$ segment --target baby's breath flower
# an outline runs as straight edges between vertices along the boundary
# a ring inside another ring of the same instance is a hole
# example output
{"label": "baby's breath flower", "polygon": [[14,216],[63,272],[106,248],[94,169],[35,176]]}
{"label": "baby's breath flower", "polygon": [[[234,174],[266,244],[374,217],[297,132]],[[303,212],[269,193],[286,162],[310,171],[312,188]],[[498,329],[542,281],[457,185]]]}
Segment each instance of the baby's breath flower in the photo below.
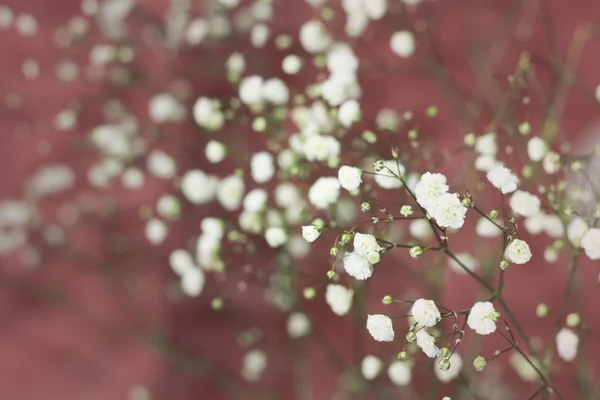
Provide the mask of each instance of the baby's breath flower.
{"label": "baby's breath flower", "polygon": [[394,361],[388,368],[388,375],[391,381],[396,385],[401,386],[405,386],[409,384],[411,380],[412,376],[410,367],[406,362],[400,361]]}
{"label": "baby's breath flower", "polygon": [[410,256],[415,259],[420,257],[423,253],[423,249],[422,248],[418,246],[413,246],[409,251]]}
{"label": "baby's breath flower", "polygon": [[408,217],[412,215],[414,212],[412,207],[408,205],[403,205],[400,210],[400,214],[404,216],[404,217]]}
{"label": "baby's breath flower", "polygon": [[385,189],[396,189],[402,187],[402,181],[398,178],[404,175],[405,171],[405,167],[394,160],[387,160],[385,161],[378,161],[375,166],[375,170],[379,172],[375,176],[375,182],[381,187]]}
{"label": "baby's breath flower", "polygon": [[373,274],[373,269],[372,264],[370,264],[366,257],[354,251],[354,252],[345,253],[343,261],[346,272],[350,275],[357,279],[362,280],[369,278]]}
{"label": "baby's breath flower", "polygon": [[513,192],[517,189],[517,185],[519,181],[517,177],[507,168],[503,166],[498,166],[493,169],[487,174],[487,178],[493,186],[500,190],[504,194]]}
{"label": "baby's breath flower", "polygon": [[538,137],[533,137],[528,141],[527,148],[528,155],[531,161],[538,162],[542,160],[548,151],[548,146],[542,138]]}
{"label": "baby's breath flower", "polygon": [[419,299],[412,304],[411,313],[416,322],[425,327],[431,327],[437,324],[441,319],[441,315],[438,309],[433,300]]}
{"label": "baby's breath flower", "polygon": [[338,179],[334,177],[321,177],[309,188],[308,196],[310,203],[319,209],[324,209],[335,203],[338,200],[340,192],[340,185]]}
{"label": "baby's breath flower", "polygon": [[522,264],[527,263],[531,259],[532,255],[531,251],[528,244],[524,241],[519,239],[515,239],[506,247],[505,255],[508,261],[518,264]]}
{"label": "baby's breath flower", "polygon": [[475,330],[478,334],[487,335],[496,331],[496,322],[498,318],[498,314],[495,309],[492,303],[488,302],[477,302],[471,309],[467,321],[467,323],[471,329]]}
{"label": "baby's breath flower", "polygon": [[436,200],[433,216],[437,224],[441,227],[450,227],[457,230],[463,226],[467,208],[463,206],[456,194],[445,193],[439,196]]}
{"label": "baby's breath flower", "polygon": [[543,161],[543,168],[546,173],[550,175],[554,174],[560,170],[561,166],[561,160],[559,154],[551,151],[544,156]]}
{"label": "baby's breath flower", "polygon": [[407,31],[398,31],[391,36],[390,43],[390,47],[393,52],[397,55],[403,58],[409,57],[414,53],[416,45],[414,37],[412,33]]}
{"label": "baby's breath flower", "polygon": [[510,197],[509,204],[513,212],[519,215],[526,217],[530,217],[536,214],[540,211],[541,202],[538,197],[527,192],[518,190]]}
{"label": "baby's breath flower", "polygon": [[338,172],[338,179],[342,187],[347,190],[350,191],[357,189],[360,185],[362,181],[362,171],[360,168],[343,165]]}
{"label": "baby's breath flower", "polygon": [[562,328],[558,333],[556,337],[556,344],[558,353],[561,358],[566,361],[573,361],[577,354],[577,350],[579,342],[579,338],[575,332],[570,329],[566,328]]}
{"label": "baby's breath flower", "polygon": [[481,356],[477,356],[479,357],[476,357],[473,363],[473,365],[476,371],[480,372],[484,370],[487,364],[487,360],[483,357]]}
{"label": "baby's breath flower", "polygon": [[281,227],[268,227],[265,233],[265,238],[270,247],[276,248],[284,244],[288,241],[288,235],[286,231]]}
{"label": "baby's breath flower", "polygon": [[392,324],[392,320],[388,317],[379,313],[374,315],[368,315],[367,322],[367,328],[372,337],[377,341],[389,342],[394,340],[394,332]]}
{"label": "baby's breath flower", "polygon": [[326,303],[329,305],[334,313],[341,316],[347,314],[351,307],[353,298],[354,290],[346,288],[345,286],[337,284],[329,284],[326,289],[325,296]]}
{"label": "baby's breath flower", "polygon": [[302,229],[302,235],[305,240],[310,243],[315,241],[320,235],[321,233],[319,229],[314,225],[309,225],[307,226],[303,226]]}
{"label": "baby's breath flower", "polygon": [[372,355],[368,355],[363,358],[361,365],[361,371],[366,380],[372,380],[378,376],[382,369],[383,365],[382,361],[378,358]]}
{"label": "baby's breath flower", "polygon": [[581,240],[581,246],[584,250],[586,254],[590,259],[595,260],[600,259],[600,229],[592,228],[587,231],[583,236]]}
{"label": "baby's breath flower", "polygon": [[417,345],[428,357],[433,358],[438,357],[440,353],[439,349],[435,345],[435,339],[424,329],[420,329],[416,334],[416,341]]}

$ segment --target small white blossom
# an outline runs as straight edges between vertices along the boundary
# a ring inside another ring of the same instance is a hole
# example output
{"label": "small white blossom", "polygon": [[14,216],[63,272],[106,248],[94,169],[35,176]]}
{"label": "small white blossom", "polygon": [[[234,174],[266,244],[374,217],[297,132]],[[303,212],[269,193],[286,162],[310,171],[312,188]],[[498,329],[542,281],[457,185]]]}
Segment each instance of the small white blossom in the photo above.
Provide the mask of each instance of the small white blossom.
{"label": "small white blossom", "polygon": [[172,270],[179,276],[183,276],[187,270],[191,269],[196,267],[193,260],[192,256],[186,251],[181,249],[177,249],[172,251],[169,257],[169,264]]}
{"label": "small white blossom", "polygon": [[262,95],[264,82],[263,78],[257,75],[254,75],[243,78],[239,86],[239,91],[238,95],[241,102],[247,105],[257,105],[261,103],[263,99]]}
{"label": "small white blossom", "polygon": [[271,78],[264,83],[262,95],[264,99],[273,104],[278,105],[284,105],[288,103],[289,97],[289,90],[286,84],[281,79],[277,78]]}
{"label": "small white blossom", "polygon": [[288,182],[284,182],[275,187],[275,201],[278,206],[282,208],[286,208],[292,205],[294,205],[300,202],[300,194],[297,188],[293,183]]}
{"label": "small white blossom", "polygon": [[379,313],[374,315],[368,315],[367,322],[367,328],[372,337],[377,341],[388,342],[393,341],[394,337],[394,332],[392,324],[392,320],[388,317]]}
{"label": "small white blossom", "polygon": [[368,355],[363,358],[361,365],[361,371],[364,378],[368,380],[372,380],[376,378],[382,370],[383,364],[381,360],[377,357],[372,355]]}
{"label": "small white blossom", "polygon": [[435,234],[429,222],[425,219],[416,219],[410,223],[409,228],[410,233],[415,239],[424,240],[431,238]]}
{"label": "small white blossom", "polygon": [[477,157],[475,161],[475,168],[479,171],[488,172],[499,166],[502,166],[503,164],[497,160],[496,161],[495,155],[484,155],[482,154]]}
{"label": "small white blossom", "polygon": [[449,359],[450,363],[450,368],[446,371],[440,369],[438,363],[434,363],[434,373],[438,379],[442,382],[448,382],[457,378],[459,375],[463,365],[462,358],[459,354],[455,352]]}
{"label": "small white blossom", "polygon": [[149,115],[151,120],[156,123],[159,124],[167,122],[178,122],[182,120],[185,115],[185,110],[176,97],[169,93],[161,93],[163,94],[156,95],[151,98],[149,102]]}
{"label": "small white blossom", "polygon": [[517,185],[519,181],[517,177],[507,168],[503,166],[498,166],[487,173],[487,179],[491,182],[493,186],[500,190],[504,194],[513,192],[517,189]]}
{"label": "small white blossom", "polygon": [[531,161],[537,162],[542,160],[548,151],[548,146],[544,140],[539,137],[533,137],[528,141],[527,148],[528,155]]}
{"label": "small white blossom", "polygon": [[275,248],[280,246],[284,244],[288,241],[288,235],[286,231],[281,227],[269,227],[265,232],[265,238],[270,247]]}
{"label": "small white blossom", "polygon": [[439,347],[435,346],[435,341],[434,337],[429,334],[425,329],[420,329],[416,334],[416,344],[428,357],[433,358],[439,357],[440,353]]}
{"label": "small white blossom", "polygon": [[422,175],[415,189],[415,194],[417,201],[421,206],[429,211],[430,208],[433,211],[437,198],[447,193],[449,187],[446,183],[446,178],[443,174],[426,172],[426,173]]}
{"label": "small white blossom", "polygon": [[381,187],[385,189],[396,189],[402,187],[402,181],[398,178],[403,176],[405,172],[405,168],[402,164],[398,163],[394,160],[385,160],[384,163],[385,168],[376,174],[374,179],[377,184]]}
{"label": "small white blossom", "polygon": [[416,322],[425,327],[431,327],[437,324],[441,319],[441,315],[438,309],[433,300],[419,299],[414,302],[411,311],[411,313]]}
{"label": "small white blossom", "polygon": [[254,154],[251,159],[250,165],[251,167],[251,175],[254,180],[258,183],[264,183],[270,180],[275,173],[274,160],[273,156],[267,152],[260,152]]}
{"label": "small white blossom", "polygon": [[580,247],[582,239],[588,231],[589,227],[585,221],[581,217],[575,216],[569,223],[567,229],[567,237],[570,242],[576,247]]}
{"label": "small white blossom", "polygon": [[205,274],[201,269],[194,266],[193,268],[189,268],[185,270],[181,277],[181,288],[183,292],[187,295],[191,297],[195,297],[201,294],[205,284]]}
{"label": "small white blossom", "polygon": [[543,220],[544,228],[544,232],[551,237],[556,238],[560,238],[564,237],[565,233],[565,229],[562,220],[556,215],[544,215],[544,222]]}
{"label": "small white blossom", "polygon": [[283,59],[282,64],[282,68],[285,73],[289,75],[294,75],[298,73],[302,68],[303,64],[302,60],[299,56],[295,55],[288,55]]}
{"label": "small white blossom", "polygon": [[231,211],[238,209],[241,203],[245,188],[244,180],[240,177],[235,175],[231,175],[219,181],[216,191],[216,197],[219,202],[226,210]]}
{"label": "small white blossom", "polygon": [[170,156],[162,151],[158,150],[154,150],[148,155],[147,162],[147,167],[151,175],[163,179],[170,179],[175,175],[176,171],[176,167],[175,160]]}
{"label": "small white blossom", "polygon": [[354,290],[345,287],[345,286],[338,284],[329,284],[326,289],[325,296],[326,303],[329,305],[334,313],[341,316],[347,314],[351,307],[353,298]]}
{"label": "small white blossom", "polygon": [[456,194],[444,193],[436,199],[433,216],[437,223],[441,227],[450,227],[454,229],[460,229],[464,224],[464,220],[466,215],[467,209],[461,202]]}
{"label": "small white blossom", "polygon": [[321,233],[319,229],[314,225],[310,225],[306,226],[302,226],[302,235],[305,240],[310,243],[315,241],[320,235]]}
{"label": "small white blossom", "polygon": [[497,141],[495,132],[491,132],[477,137],[475,145],[475,151],[482,155],[491,156],[495,156],[498,151]]}
{"label": "small white blossom", "polygon": [[344,268],[348,274],[359,280],[364,280],[368,278],[372,275],[373,271],[372,263],[371,265],[366,257],[361,255],[356,252],[346,252],[344,256],[343,262]]}
{"label": "small white blossom", "polygon": [[361,117],[361,112],[359,104],[356,100],[352,99],[344,102],[340,107],[338,111],[338,120],[341,124],[347,128],[351,126],[355,122],[359,121]]}
{"label": "small white blossom", "polygon": [[146,225],[145,233],[148,240],[151,244],[157,245],[163,242],[166,237],[168,233],[168,228],[166,224],[158,219],[154,218],[148,221]]}
{"label": "small white blossom", "polygon": [[512,262],[516,264],[525,264],[531,259],[532,255],[531,251],[528,244],[524,241],[519,239],[514,239],[507,247],[505,253],[507,260]]}
{"label": "small white blossom", "polygon": [[414,53],[415,49],[415,41],[414,37],[412,33],[407,31],[398,31],[391,36],[390,43],[390,47],[393,52],[397,55],[404,58],[410,57]]}
{"label": "small white blossom", "polygon": [[400,361],[394,361],[388,368],[388,375],[390,379],[395,385],[400,386],[407,386],[410,382],[412,377],[411,370],[409,366],[406,362]]}
{"label": "small white blossom", "polygon": [[214,197],[217,184],[216,178],[206,175],[202,170],[189,170],[182,178],[180,184],[180,188],[184,196],[193,204],[203,204],[212,201]]}
{"label": "small white blossom", "polygon": [[254,349],[246,353],[243,359],[242,375],[246,380],[251,382],[259,380],[267,366],[267,356],[263,351]]}
{"label": "small white blossom", "polygon": [[492,303],[488,302],[476,302],[472,308],[467,319],[467,323],[471,329],[475,330],[478,334],[487,335],[496,331],[496,320],[498,319],[498,315]]}
{"label": "small white blossom", "polygon": [[526,217],[530,217],[536,214],[540,211],[541,202],[538,197],[522,190],[518,190],[510,197],[509,204],[513,212],[519,215]]}
{"label": "small white blossom", "polygon": [[226,157],[227,153],[227,149],[225,145],[219,142],[214,140],[210,140],[207,144],[205,148],[205,155],[208,161],[212,163],[218,163],[222,161]]}
{"label": "small white blossom", "polygon": [[502,234],[502,230],[500,229],[485,217],[481,217],[478,221],[476,225],[476,234],[482,237],[491,238],[496,237]]}
{"label": "small white blossom", "polygon": [[221,129],[225,121],[217,101],[205,97],[201,97],[196,100],[192,112],[195,121],[199,126],[211,131],[215,131]]}
{"label": "small white blossom", "polygon": [[299,39],[302,46],[308,53],[319,53],[324,51],[331,43],[331,38],[322,23],[317,20],[312,20],[307,22],[300,28]]}
{"label": "small white blossom", "polygon": [[532,235],[536,235],[540,234],[544,231],[545,227],[546,215],[542,212],[533,215],[525,219],[524,224],[525,229]]}
{"label": "small white blossom", "polygon": [[581,248],[583,248],[586,254],[590,259],[595,260],[600,259],[600,229],[593,228],[588,230],[586,234],[582,237],[581,242]]}
{"label": "small white blossom", "polygon": [[158,199],[156,207],[158,215],[166,219],[174,220],[178,218],[180,214],[181,210],[181,205],[179,199],[171,195],[165,194]]}
{"label": "small white blossom", "polygon": [[337,178],[333,177],[320,177],[310,188],[308,192],[308,196],[310,203],[319,209],[325,209],[334,204],[338,200],[340,193],[340,184]]}
{"label": "small white blossom", "polygon": [[400,214],[404,216],[404,217],[408,217],[412,215],[413,213],[414,212],[412,207],[408,205],[403,205],[400,210]]}
{"label": "small white blossom", "polygon": [[287,329],[288,335],[292,338],[299,338],[305,336],[310,332],[311,328],[311,323],[308,317],[302,312],[297,311],[289,315],[287,322]]}
{"label": "small white blossom", "polygon": [[558,353],[560,357],[564,360],[569,362],[574,360],[577,354],[579,339],[578,335],[569,328],[562,328],[558,333],[556,337],[556,344]]}
{"label": "small white blossom", "polygon": [[253,212],[257,212],[263,210],[266,206],[268,198],[268,194],[266,190],[257,188],[248,192],[244,198],[243,203],[243,207],[245,211]]}
{"label": "small white blossom", "polygon": [[381,248],[378,244],[376,238],[372,235],[368,234],[364,234],[357,232],[354,236],[353,246],[356,253],[361,255],[365,257],[371,252],[377,252],[381,250]]}
{"label": "small white blossom", "polygon": [[561,167],[561,160],[559,154],[551,151],[544,156],[543,161],[543,168],[546,173],[550,175],[555,173],[559,171]]}
{"label": "small white blossom", "polygon": [[362,169],[355,167],[347,166],[343,165],[338,172],[338,179],[342,187],[347,190],[350,191],[357,189],[360,185],[362,181]]}

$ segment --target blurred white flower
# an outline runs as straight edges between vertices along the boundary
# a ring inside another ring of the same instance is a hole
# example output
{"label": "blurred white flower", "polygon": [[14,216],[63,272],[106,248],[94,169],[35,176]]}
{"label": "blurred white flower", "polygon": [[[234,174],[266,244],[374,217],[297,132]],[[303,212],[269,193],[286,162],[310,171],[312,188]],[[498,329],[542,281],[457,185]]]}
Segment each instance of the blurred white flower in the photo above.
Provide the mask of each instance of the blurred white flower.
{"label": "blurred white flower", "polygon": [[498,166],[487,173],[487,178],[493,186],[500,190],[504,194],[513,192],[517,189],[517,185],[519,181],[517,177],[507,168],[503,166]]}
{"label": "blurred white flower", "polygon": [[340,185],[338,179],[334,177],[320,177],[313,183],[308,192],[308,197],[311,204],[319,209],[325,209],[334,204],[338,200],[340,193]]}
{"label": "blurred white flower", "polygon": [[380,373],[382,369],[383,365],[382,361],[378,357],[371,355],[366,355],[363,359],[361,363],[361,372],[365,379],[372,380],[376,378]]}
{"label": "blurred white flower", "polygon": [[526,217],[530,217],[536,214],[540,211],[541,202],[538,197],[522,190],[518,190],[510,197],[509,204],[513,212],[519,215]]}
{"label": "blurred white flower", "polygon": [[[245,186],[243,179],[236,175],[230,175],[219,182],[216,188],[216,197],[220,204],[226,209],[230,211],[238,209],[241,203],[244,194]],[[206,190],[206,188],[202,188],[202,190]]]}
{"label": "blurred white flower", "polygon": [[389,365],[388,370],[388,376],[393,383],[398,386],[407,386],[410,382],[412,377],[411,370],[409,366],[406,362],[400,361],[395,361]]}
{"label": "blurred white flower", "polygon": [[397,55],[404,58],[410,57],[414,53],[416,45],[414,37],[412,33],[407,31],[398,31],[391,36],[390,43],[390,47],[393,52]]}
{"label": "blurred white flower", "polygon": [[527,148],[528,155],[531,161],[537,162],[542,160],[548,151],[548,145],[544,140],[539,137],[533,137],[528,141]]}
{"label": "blurred white flower", "polygon": [[311,328],[311,323],[307,316],[301,312],[297,311],[289,315],[287,323],[287,329],[288,335],[292,338],[299,338],[305,336],[310,332]]}
{"label": "blurred white flower", "polygon": [[193,204],[202,204],[207,203],[213,200],[217,185],[216,177],[209,176],[200,170],[190,170],[185,173],[180,182],[180,188],[184,196]]}
{"label": "blurred white flower", "polygon": [[581,240],[581,248],[583,248],[586,254],[590,259],[595,260],[600,259],[600,229],[592,228],[587,231]]}
{"label": "blurred white flower", "polygon": [[265,238],[270,247],[276,248],[284,244],[288,241],[288,235],[286,231],[281,227],[269,227],[265,232]]}
{"label": "blurred white flower", "polygon": [[334,313],[341,316],[347,314],[351,307],[353,298],[354,290],[345,287],[345,286],[338,284],[332,284],[327,285],[325,296],[326,303],[329,305]]}
{"label": "blurred white flower", "polygon": [[568,328],[561,328],[556,337],[556,344],[558,353],[561,358],[566,361],[573,361],[577,355],[577,351],[579,342],[579,338],[577,334]]}

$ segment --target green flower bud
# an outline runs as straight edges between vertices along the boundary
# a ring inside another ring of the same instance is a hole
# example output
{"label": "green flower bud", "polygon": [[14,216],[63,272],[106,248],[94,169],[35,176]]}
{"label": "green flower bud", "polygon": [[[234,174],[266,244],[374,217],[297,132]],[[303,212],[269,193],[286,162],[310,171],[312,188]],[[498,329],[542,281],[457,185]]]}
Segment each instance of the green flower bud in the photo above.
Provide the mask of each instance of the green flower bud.
{"label": "green flower bud", "polygon": [[547,305],[543,303],[539,303],[536,309],[536,315],[541,318],[542,318],[548,315],[549,309]]}
{"label": "green flower bud", "polygon": [[485,358],[481,356],[479,356],[474,360],[473,365],[476,370],[476,371],[480,372],[484,370],[487,364],[487,362]]}
{"label": "green flower bud", "polygon": [[579,325],[581,321],[580,315],[576,313],[572,313],[566,316],[566,325],[571,328],[575,327]]}
{"label": "green flower bud", "polygon": [[407,361],[409,358],[409,354],[405,351],[400,351],[397,356],[398,360],[403,361]]}
{"label": "green flower bud", "polygon": [[316,290],[312,287],[308,287],[303,289],[303,294],[306,299],[314,299],[314,298],[316,295]]}
{"label": "green flower bud", "polygon": [[450,368],[451,364],[449,360],[450,359],[444,358],[440,360],[439,364],[439,368],[443,371],[448,371]]}
{"label": "green flower bud", "polygon": [[446,358],[450,355],[450,351],[447,347],[444,347],[440,348],[440,357],[445,358]]}
{"label": "green flower bud", "polygon": [[330,279],[333,279],[336,275],[335,271],[331,270],[330,269],[327,273],[327,277]]}
{"label": "green flower bud", "polygon": [[385,296],[384,296],[382,300],[383,304],[389,305],[391,304],[393,300],[391,296],[387,295]]}
{"label": "green flower bud", "polygon": [[376,172],[380,172],[385,168],[385,164],[383,160],[378,160],[374,162],[374,169]]}
{"label": "green flower bud", "polygon": [[330,250],[330,254],[335,257],[338,254],[339,250],[337,247],[332,247]]}
{"label": "green flower bud", "polygon": [[224,301],[220,298],[218,297],[211,300],[211,308],[214,310],[218,310],[222,309],[224,305]]}
{"label": "green flower bud", "polygon": [[509,266],[509,264],[506,260],[502,260],[500,263],[500,267],[502,270],[506,270]]}
{"label": "green flower bud", "polygon": [[364,212],[370,211],[371,207],[370,203],[368,202],[363,202],[361,205],[361,211]]}
{"label": "green flower bud", "polygon": [[418,246],[413,246],[409,251],[410,256],[415,259],[419,258],[423,253],[423,249],[422,248]]}
{"label": "green flower bud", "polygon": [[417,336],[415,332],[413,331],[409,331],[406,336],[406,338],[407,342],[412,343],[416,342]]}
{"label": "green flower bud", "polygon": [[498,217],[498,211],[496,210],[492,210],[490,213],[490,217],[494,219]]}

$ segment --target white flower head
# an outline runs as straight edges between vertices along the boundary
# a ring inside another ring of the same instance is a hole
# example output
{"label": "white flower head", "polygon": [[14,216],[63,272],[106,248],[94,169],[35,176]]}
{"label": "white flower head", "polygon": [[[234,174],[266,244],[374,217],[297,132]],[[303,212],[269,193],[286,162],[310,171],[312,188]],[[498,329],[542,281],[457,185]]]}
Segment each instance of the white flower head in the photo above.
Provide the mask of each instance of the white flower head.
{"label": "white flower head", "polygon": [[579,342],[579,338],[577,334],[568,328],[562,328],[558,333],[556,337],[556,344],[558,353],[561,358],[566,361],[573,361],[577,355],[577,351]]}
{"label": "white flower head", "polygon": [[476,234],[482,237],[491,238],[496,237],[502,234],[502,230],[500,229],[485,217],[481,217],[478,221],[476,225]]}
{"label": "white flower head", "polygon": [[324,51],[331,43],[331,38],[322,23],[317,20],[312,20],[307,22],[300,28],[299,39],[302,46],[308,53],[319,53]]}
{"label": "white flower head", "polygon": [[307,226],[302,226],[302,235],[305,240],[310,243],[313,242],[320,236],[321,232],[315,225],[309,225]]}
{"label": "white flower head", "polygon": [[351,276],[359,280],[364,280],[372,276],[373,270],[372,264],[368,260],[365,256],[359,254],[355,251],[356,252],[348,252],[344,254],[343,264],[346,272]]}
{"label": "white flower head", "polygon": [[263,89],[264,81],[262,77],[255,75],[243,78],[239,86],[239,93],[238,95],[241,102],[247,105],[259,105],[263,100]]}
{"label": "white flower head", "polygon": [[355,122],[359,121],[361,117],[361,112],[359,103],[355,99],[351,99],[344,102],[340,107],[338,111],[338,120],[343,126],[347,128],[351,126]]}
{"label": "white flower head", "polygon": [[580,247],[582,239],[588,231],[589,227],[587,223],[581,218],[576,215],[569,223],[567,229],[567,237],[571,244],[576,247]]}
{"label": "white flower head", "polygon": [[538,162],[542,160],[548,151],[548,145],[544,140],[539,137],[533,137],[528,141],[527,148],[528,155],[531,161]]}
{"label": "white flower head", "polygon": [[216,191],[216,197],[220,204],[227,210],[232,211],[238,209],[241,203],[245,188],[244,182],[242,178],[236,175],[231,175],[219,181]]}
{"label": "white flower head", "polygon": [[460,229],[463,225],[467,210],[465,206],[464,207],[456,194],[445,193],[439,196],[436,200],[433,216],[437,223],[441,227],[450,227],[454,229]]}
{"label": "white flower head", "polygon": [[245,211],[251,212],[255,212],[262,211],[266,206],[268,198],[268,194],[266,190],[258,188],[255,188],[248,192],[244,198],[243,203],[243,207]]}
{"label": "white flower head", "polygon": [[428,357],[433,358],[439,357],[440,353],[439,347],[435,346],[435,341],[434,337],[429,334],[425,329],[420,329],[416,334],[416,344]]}
{"label": "white flower head", "polygon": [[209,176],[200,170],[190,170],[184,174],[180,182],[180,188],[185,198],[194,204],[203,204],[212,201],[215,195],[217,185],[217,181],[215,177]]}
{"label": "white flower head", "polygon": [[156,218],[151,218],[146,224],[145,233],[147,238],[149,242],[155,245],[161,244],[167,236],[168,232],[168,227],[165,223],[160,220]]}
{"label": "white flower head", "polygon": [[500,190],[504,194],[513,192],[517,189],[517,185],[519,181],[517,177],[507,168],[503,166],[497,166],[486,174],[487,178],[493,186]]}
{"label": "white flower head", "polygon": [[275,248],[280,246],[284,244],[288,241],[288,235],[284,228],[280,227],[269,227],[265,232],[265,238],[270,247]]}
{"label": "white flower head", "polygon": [[289,97],[289,90],[286,84],[281,79],[277,78],[271,78],[266,81],[262,89],[263,91],[262,95],[264,99],[273,104],[278,105],[284,105],[288,103]]}
{"label": "white flower head", "polygon": [[185,271],[181,276],[181,288],[183,292],[187,295],[191,297],[195,297],[200,295],[205,285],[205,276],[204,271],[199,268],[194,266],[194,267],[185,270]]}
{"label": "white flower head", "polygon": [[388,370],[388,375],[390,379],[395,385],[400,386],[406,386],[410,383],[412,376],[411,370],[407,362],[400,361],[395,361],[389,365]]}
{"label": "white flower head", "polygon": [[227,148],[224,144],[214,140],[210,140],[207,144],[205,148],[205,155],[208,161],[212,163],[218,163],[222,161],[226,157],[227,153]]}
{"label": "white flower head", "polygon": [[510,197],[509,204],[513,212],[519,215],[526,217],[530,217],[536,214],[540,211],[541,202],[538,197],[522,190],[518,190]]}
{"label": "white flower head", "polygon": [[475,330],[478,334],[487,335],[496,331],[496,322],[498,318],[498,314],[491,302],[477,302],[471,309],[467,321],[467,323],[471,329]]}
{"label": "white flower head", "polygon": [[260,183],[264,183],[269,181],[275,173],[274,160],[273,156],[267,152],[260,152],[254,154],[251,159],[250,165],[251,169],[251,175],[255,182]]}
{"label": "white flower head", "polygon": [[365,257],[371,252],[377,252],[381,250],[381,248],[378,244],[376,238],[372,235],[368,234],[364,234],[357,232],[354,236],[353,246],[356,253],[361,255]]}
{"label": "white flower head", "polygon": [[414,53],[416,45],[414,37],[412,33],[408,31],[398,31],[391,36],[390,43],[390,47],[393,52],[397,55],[403,58],[409,57]]}
{"label": "white flower head", "polygon": [[516,264],[525,264],[531,259],[532,255],[531,251],[528,244],[524,241],[519,239],[514,239],[507,247],[505,252],[505,256],[507,260]]}
{"label": "white flower head", "polygon": [[287,329],[288,335],[292,338],[299,338],[305,336],[310,332],[311,328],[311,323],[308,317],[302,312],[296,311],[289,315],[287,322]]}
{"label": "white flower head", "polygon": [[434,373],[438,379],[442,382],[448,382],[458,377],[462,368],[463,363],[462,358],[459,354],[455,352],[449,359],[450,363],[450,368],[445,371],[440,368],[439,367],[438,363],[434,363]]}
{"label": "white flower head", "polygon": [[433,300],[419,299],[414,302],[411,311],[411,313],[416,322],[425,327],[431,327],[437,324],[441,319],[441,315],[438,309]]}
{"label": "white flower head", "polygon": [[488,133],[477,137],[475,145],[475,151],[481,155],[490,156],[494,156],[497,154],[498,150],[496,134],[495,132],[490,132]]}
{"label": "white flower head", "polygon": [[353,298],[354,290],[346,288],[345,286],[338,284],[332,284],[327,285],[325,296],[326,303],[329,305],[334,313],[341,316],[347,314],[351,307]]}
{"label": "white flower head", "polygon": [[347,190],[350,191],[357,189],[360,185],[362,181],[362,171],[360,168],[343,165],[338,172],[338,179],[342,187]]}
{"label": "white flower head", "polygon": [[336,202],[338,200],[340,193],[340,184],[337,178],[333,177],[321,177],[309,188],[308,196],[310,203],[319,209],[325,209]]}
{"label": "white flower head", "polygon": [[377,357],[372,355],[368,355],[363,358],[361,365],[361,371],[366,380],[372,380],[378,376],[382,369],[383,365],[382,361]]}
{"label": "white flower head", "polygon": [[545,172],[550,175],[554,174],[560,170],[561,166],[561,161],[560,156],[557,152],[550,151],[544,156],[542,165]]}
{"label": "white flower head", "polygon": [[381,187],[385,189],[396,189],[402,187],[402,181],[398,178],[403,176],[405,172],[405,167],[401,164],[396,162],[396,160],[387,160],[383,162],[384,168],[379,172],[375,176],[375,182]]}
{"label": "white flower head", "polygon": [[393,341],[394,337],[394,332],[391,318],[381,314],[376,314],[374,315],[368,315],[367,322],[367,328],[372,337],[377,341],[388,342]]}
{"label": "white flower head", "polygon": [[437,198],[442,195],[447,193],[449,186],[445,183],[447,182],[446,178],[443,174],[427,172],[422,175],[415,189],[415,194],[417,201],[423,208],[428,209],[433,208]]}
{"label": "white flower head", "polygon": [[592,228],[587,231],[581,240],[581,248],[583,248],[586,254],[590,259],[595,260],[600,259],[600,229]]}

